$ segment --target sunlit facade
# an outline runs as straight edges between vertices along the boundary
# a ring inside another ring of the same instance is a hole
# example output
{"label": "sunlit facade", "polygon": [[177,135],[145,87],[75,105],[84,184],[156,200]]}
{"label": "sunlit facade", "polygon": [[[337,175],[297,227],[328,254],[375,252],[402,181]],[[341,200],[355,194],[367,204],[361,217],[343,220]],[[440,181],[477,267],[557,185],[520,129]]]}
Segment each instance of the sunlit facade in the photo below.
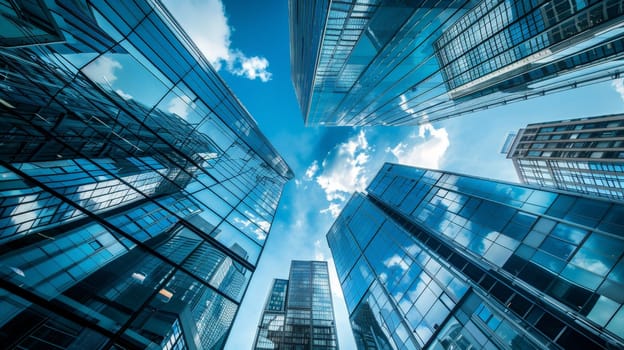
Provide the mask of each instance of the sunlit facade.
{"label": "sunlit facade", "polygon": [[619,1],[574,1],[562,0],[540,1],[458,1],[383,1],[379,0],[325,1],[290,0],[291,55],[292,77],[306,125],[408,125],[450,117],[555,91],[619,77],[623,66],[620,59],[624,50],[624,10]]}
{"label": "sunlit facade", "polygon": [[624,238],[624,204],[601,199],[443,172],[386,163],[364,193],[355,193],[328,233],[327,237],[345,297],[358,349],[612,349],[624,346]]}
{"label": "sunlit facade", "polygon": [[577,192],[620,200],[624,200],[624,115],[609,115],[605,116],[530,124],[525,128],[519,130],[506,156],[512,160],[520,181],[527,184],[552,187]]}
{"label": "sunlit facade", "polygon": [[259,325],[255,341],[254,349],[258,350],[281,349],[323,350],[336,350],[338,347],[327,264],[325,261],[291,261],[289,280],[275,279],[267,299]]}
{"label": "sunlit facade", "polygon": [[256,123],[159,1],[77,1],[61,2],[0,2],[0,186],[0,342],[3,348],[89,349],[114,348],[210,349],[223,347],[263,248],[285,183],[293,177],[292,171],[259,130]]}

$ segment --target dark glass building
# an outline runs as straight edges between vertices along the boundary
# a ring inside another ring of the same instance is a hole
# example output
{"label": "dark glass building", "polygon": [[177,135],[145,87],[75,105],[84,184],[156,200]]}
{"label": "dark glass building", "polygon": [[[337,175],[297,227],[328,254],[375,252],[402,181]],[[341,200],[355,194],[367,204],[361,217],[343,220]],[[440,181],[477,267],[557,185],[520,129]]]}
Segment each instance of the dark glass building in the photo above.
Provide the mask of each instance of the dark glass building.
{"label": "dark glass building", "polygon": [[338,348],[333,308],[328,275],[327,262],[321,261],[291,261],[289,280],[275,279],[265,305],[258,328],[254,348],[258,350],[265,349],[334,350]]}
{"label": "dark glass building", "polygon": [[386,164],[372,181],[365,194],[357,193],[350,200],[327,235],[345,297],[358,349],[615,349],[624,346],[624,204],[571,193],[513,184],[450,173],[390,164]]}
{"label": "dark glass building", "polygon": [[69,1],[13,1],[0,3],[0,243],[0,342],[3,348],[28,349],[133,349],[138,348],[193,349],[222,348],[263,248],[284,185],[294,174],[260,131],[257,124],[159,1]]}
{"label": "dark glass building", "polygon": [[506,156],[512,160],[520,181],[524,183],[551,187],[620,200],[624,200],[624,115],[609,115],[595,117],[530,124],[518,131]]}
{"label": "dark glass building", "polygon": [[621,57],[624,50],[624,32],[621,27],[624,19],[624,9],[619,1],[575,1],[561,0],[539,1],[471,1],[456,0],[440,1],[327,0],[323,1],[290,0],[291,56],[292,76],[305,123],[309,125],[396,125],[415,124],[453,116],[550,92],[617,77],[622,71]]}

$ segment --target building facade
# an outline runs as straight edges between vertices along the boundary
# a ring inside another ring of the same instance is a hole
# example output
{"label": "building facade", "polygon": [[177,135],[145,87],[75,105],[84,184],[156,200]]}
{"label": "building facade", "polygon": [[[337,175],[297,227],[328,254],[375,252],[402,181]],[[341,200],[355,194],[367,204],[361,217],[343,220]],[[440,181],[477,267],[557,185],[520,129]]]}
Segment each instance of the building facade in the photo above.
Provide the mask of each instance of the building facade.
{"label": "building facade", "polygon": [[520,181],[526,184],[550,187],[620,200],[624,200],[624,115],[609,115],[605,116],[529,124],[525,129],[520,129],[507,153],[507,158],[512,160]]}
{"label": "building facade", "polygon": [[292,171],[263,135],[253,119],[159,1],[74,1],[13,1],[0,3],[0,114],[0,344],[7,348],[85,349],[116,348],[210,349],[223,347],[266,240],[285,183],[293,177]]}
{"label": "building facade", "polygon": [[382,0],[324,1],[290,0],[291,56],[292,76],[305,123],[309,125],[408,125],[454,116],[485,108],[619,76],[622,71],[621,57],[624,50],[624,32],[621,28],[624,18],[624,10],[619,1],[572,1],[562,0],[540,1],[386,1]]}
{"label": "building facade", "polygon": [[327,236],[344,294],[358,349],[612,349],[624,346],[624,220],[624,204],[603,199],[437,171],[390,164],[386,164],[372,181],[365,194],[358,193],[353,196],[330,230]]}
{"label": "building facade", "polygon": [[275,279],[265,305],[258,328],[254,348],[258,350],[273,349],[326,350],[338,349],[337,339],[327,265],[326,261],[291,261],[289,280]]}

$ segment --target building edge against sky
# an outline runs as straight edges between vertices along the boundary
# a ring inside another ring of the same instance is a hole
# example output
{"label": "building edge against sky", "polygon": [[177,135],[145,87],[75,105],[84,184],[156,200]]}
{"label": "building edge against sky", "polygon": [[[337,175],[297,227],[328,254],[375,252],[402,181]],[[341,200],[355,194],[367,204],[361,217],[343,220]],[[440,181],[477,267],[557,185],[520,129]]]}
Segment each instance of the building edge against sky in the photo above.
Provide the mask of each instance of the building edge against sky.
{"label": "building edge against sky", "polygon": [[618,114],[529,124],[517,132],[507,152],[507,158],[511,159],[521,182],[534,185],[552,187],[565,190],[599,196],[624,201],[624,115]]}
{"label": "building edge against sky", "polygon": [[386,163],[364,193],[354,194],[328,233],[327,237],[344,294],[356,342],[359,349],[415,349],[429,346],[434,349],[453,347],[538,349],[544,346],[556,348],[619,348],[624,346],[624,241],[624,204],[600,198],[443,172]]}
{"label": "building edge against sky", "polygon": [[159,1],[14,2],[2,4],[0,51],[3,79],[0,86],[0,132],[3,144],[0,155],[0,340],[5,347],[44,346],[95,348],[102,346],[177,348],[184,345],[187,349],[222,347],[262,252],[285,183],[294,176],[290,168],[263,135],[253,119]]}
{"label": "building edge against sky", "polygon": [[624,32],[621,28],[624,18],[624,11],[617,1],[573,2],[560,0],[544,1],[475,1],[413,2],[357,1],[350,2],[289,0],[292,78],[306,125],[409,125],[451,117],[552,92],[619,77],[622,70],[621,54],[624,50]]}
{"label": "building edge against sky", "polygon": [[296,261],[291,262],[289,279],[274,279],[262,313],[254,343],[254,349],[259,350],[294,348],[327,349],[339,349],[335,323],[328,268],[326,261]]}

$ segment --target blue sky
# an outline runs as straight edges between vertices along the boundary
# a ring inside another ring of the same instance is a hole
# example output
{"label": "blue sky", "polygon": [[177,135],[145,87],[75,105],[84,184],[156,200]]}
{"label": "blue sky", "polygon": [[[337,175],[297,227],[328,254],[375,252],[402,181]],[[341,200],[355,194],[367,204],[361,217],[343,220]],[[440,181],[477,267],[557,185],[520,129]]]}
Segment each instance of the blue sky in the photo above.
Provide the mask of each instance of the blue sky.
{"label": "blue sky", "polygon": [[[620,81],[606,82],[505,106],[428,125],[411,127],[341,128],[304,127],[290,78],[288,18],[287,1],[207,0],[170,0],[164,2],[256,120],[264,133],[294,170],[297,177],[286,185],[267,243],[225,348],[234,350],[251,348],[263,305],[273,278],[288,278],[289,261],[296,259],[332,260],[324,235],[353,191],[362,191],[384,162],[396,162],[518,182],[512,164],[499,151],[508,132],[522,127],[528,123],[624,112],[624,84]],[[348,322],[348,316],[332,263],[329,264],[340,348],[354,350],[355,346]]]}

